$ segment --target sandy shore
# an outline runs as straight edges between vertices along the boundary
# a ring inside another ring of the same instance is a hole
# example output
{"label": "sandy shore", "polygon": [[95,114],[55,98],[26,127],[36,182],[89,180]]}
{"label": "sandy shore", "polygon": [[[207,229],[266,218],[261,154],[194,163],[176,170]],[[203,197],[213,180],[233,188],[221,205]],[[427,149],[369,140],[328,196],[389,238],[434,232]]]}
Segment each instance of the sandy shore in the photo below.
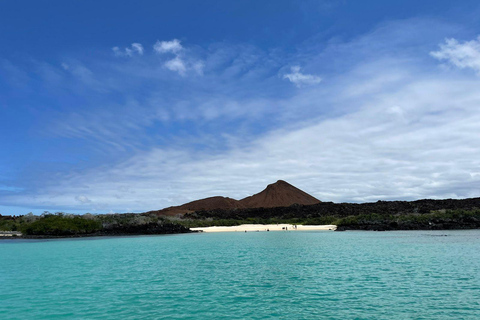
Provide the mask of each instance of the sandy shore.
{"label": "sandy shore", "polygon": [[277,231],[306,231],[310,230],[323,231],[335,230],[337,225],[302,225],[280,224],[271,224],[267,225],[255,224],[243,224],[245,225],[233,226],[220,226],[206,227],[190,228],[194,231],[211,232],[246,232]]}
{"label": "sandy shore", "polygon": [[17,231],[0,231],[0,237],[9,237],[18,236],[18,237],[22,236],[22,233]]}

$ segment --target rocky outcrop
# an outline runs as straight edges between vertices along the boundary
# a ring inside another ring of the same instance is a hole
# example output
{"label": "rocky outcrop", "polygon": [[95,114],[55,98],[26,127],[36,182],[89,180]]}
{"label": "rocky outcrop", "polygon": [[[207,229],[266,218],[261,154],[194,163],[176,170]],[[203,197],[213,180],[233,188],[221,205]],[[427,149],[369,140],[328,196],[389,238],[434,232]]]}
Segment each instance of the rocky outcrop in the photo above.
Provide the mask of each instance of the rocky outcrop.
{"label": "rocky outcrop", "polygon": [[454,210],[443,213],[435,212],[433,213],[420,215],[414,214],[409,214],[389,216],[375,215],[377,216],[360,216],[352,222],[351,219],[342,219],[342,224],[337,227],[337,231],[354,230],[382,231],[397,230],[441,230],[464,229],[480,229],[480,211],[476,210]]}
{"label": "rocky outcrop", "polygon": [[166,234],[187,233],[191,232],[191,230],[181,225],[167,222],[159,223],[151,223],[140,225],[129,225],[117,226],[109,228],[105,228],[97,235],[127,235],[131,234],[140,235]]}

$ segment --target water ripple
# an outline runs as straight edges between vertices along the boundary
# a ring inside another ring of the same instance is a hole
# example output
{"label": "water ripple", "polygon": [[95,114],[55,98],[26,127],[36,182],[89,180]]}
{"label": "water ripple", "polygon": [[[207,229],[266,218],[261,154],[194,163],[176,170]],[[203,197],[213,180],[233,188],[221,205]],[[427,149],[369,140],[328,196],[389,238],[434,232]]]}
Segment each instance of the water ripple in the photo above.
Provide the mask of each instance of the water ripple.
{"label": "water ripple", "polygon": [[478,319],[480,314],[480,231],[471,231],[413,232],[390,232],[386,233],[366,232],[291,232],[200,234],[121,238],[110,238],[43,241],[1,241],[0,246],[0,302],[0,319],[221,319]]}

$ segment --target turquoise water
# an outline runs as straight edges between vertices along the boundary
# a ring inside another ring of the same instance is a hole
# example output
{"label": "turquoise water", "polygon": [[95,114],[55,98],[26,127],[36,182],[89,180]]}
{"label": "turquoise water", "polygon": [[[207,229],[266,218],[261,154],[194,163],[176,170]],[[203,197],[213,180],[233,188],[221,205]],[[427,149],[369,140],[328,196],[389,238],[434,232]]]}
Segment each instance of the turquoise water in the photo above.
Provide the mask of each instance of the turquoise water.
{"label": "turquoise water", "polygon": [[476,319],[480,319],[480,230],[467,231],[353,232],[287,232],[192,234],[115,238],[102,238],[37,241],[17,240],[0,240],[0,319],[221,319]]}

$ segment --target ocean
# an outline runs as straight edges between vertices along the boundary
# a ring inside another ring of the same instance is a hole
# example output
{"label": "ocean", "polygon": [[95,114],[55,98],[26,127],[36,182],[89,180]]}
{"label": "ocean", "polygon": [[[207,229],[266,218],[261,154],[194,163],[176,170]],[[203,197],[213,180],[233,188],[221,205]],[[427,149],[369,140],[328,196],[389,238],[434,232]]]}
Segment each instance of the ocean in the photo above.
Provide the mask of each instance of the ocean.
{"label": "ocean", "polygon": [[0,240],[0,319],[480,319],[480,230],[460,231],[326,232],[250,232],[187,234],[175,235],[68,239],[56,240]]}

